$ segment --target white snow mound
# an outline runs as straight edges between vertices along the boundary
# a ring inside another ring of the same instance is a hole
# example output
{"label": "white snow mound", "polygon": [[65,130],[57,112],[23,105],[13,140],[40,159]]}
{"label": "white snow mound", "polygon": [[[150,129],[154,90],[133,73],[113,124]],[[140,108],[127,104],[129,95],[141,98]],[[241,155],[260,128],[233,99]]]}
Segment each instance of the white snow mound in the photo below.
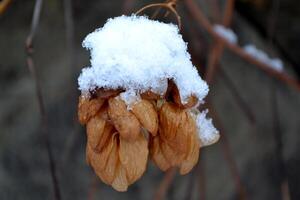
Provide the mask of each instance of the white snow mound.
{"label": "white snow mound", "polygon": [[243,48],[248,54],[254,57],[264,63],[268,65],[273,69],[279,72],[282,72],[284,69],[284,65],[282,61],[278,58],[271,58],[263,51],[259,49],[257,49],[255,45],[251,44],[248,44],[243,47]]}
{"label": "white snow mound", "polygon": [[206,117],[208,110],[204,110],[196,116],[196,123],[198,130],[198,135],[201,142],[201,146],[207,146],[217,142],[218,141],[220,137],[219,132],[214,126],[212,122],[212,119]]}
{"label": "white snow mound", "polygon": [[106,22],[104,26],[87,35],[83,42],[83,46],[91,52],[91,66],[83,68],[78,80],[79,88],[84,94],[96,88],[114,89],[119,88],[139,92],[143,92],[149,90],[161,94],[165,92],[166,88],[167,79],[172,79],[177,85],[182,99],[184,103],[190,95],[195,95],[201,102],[208,92],[208,87],[205,81],[200,78],[196,69],[191,62],[189,53],[187,51],[187,44],[183,41],[182,37],[179,33],[177,26],[148,19],[146,16],[122,16],[110,19]]}

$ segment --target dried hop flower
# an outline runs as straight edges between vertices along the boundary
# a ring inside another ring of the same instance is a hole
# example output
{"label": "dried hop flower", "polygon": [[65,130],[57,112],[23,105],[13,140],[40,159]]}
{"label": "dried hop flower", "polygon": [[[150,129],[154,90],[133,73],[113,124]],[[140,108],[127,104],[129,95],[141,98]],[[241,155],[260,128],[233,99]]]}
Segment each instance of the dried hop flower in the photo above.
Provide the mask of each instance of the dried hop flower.
{"label": "dried hop flower", "polygon": [[87,136],[86,157],[87,162],[103,182],[111,186],[118,191],[126,191],[129,185],[133,183],[142,176],[146,169],[148,159],[148,155],[159,168],[164,171],[172,167],[178,167],[181,174],[186,174],[195,166],[198,160],[200,147],[212,144],[218,140],[219,136],[210,119],[206,118],[207,111],[200,112],[196,109],[208,92],[208,86],[200,77],[192,64],[184,42],[176,26],[155,21],[142,17],[132,16],[128,17],[124,16],[108,20],[104,27],[88,35],[82,45],[91,51],[91,67],[84,68],[78,80],[80,89],[82,94],[79,98],[78,111],[79,122],[86,127]]}

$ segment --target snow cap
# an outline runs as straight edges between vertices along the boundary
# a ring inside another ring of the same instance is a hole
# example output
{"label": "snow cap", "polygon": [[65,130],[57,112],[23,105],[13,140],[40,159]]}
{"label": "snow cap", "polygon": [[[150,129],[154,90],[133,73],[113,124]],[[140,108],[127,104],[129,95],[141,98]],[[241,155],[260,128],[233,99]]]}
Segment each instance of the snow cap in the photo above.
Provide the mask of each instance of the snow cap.
{"label": "snow cap", "polygon": [[133,16],[122,16],[109,19],[104,26],[87,35],[83,42],[83,46],[91,52],[91,66],[83,68],[78,80],[79,88],[84,94],[96,88],[114,89],[121,88],[127,90],[135,90],[137,93],[149,90],[161,94],[165,93],[167,80],[172,79],[176,84],[179,90],[182,101],[185,102],[190,95],[195,95],[201,102],[208,92],[208,87],[205,81],[201,79],[195,67],[190,60],[190,55],[187,51],[187,45],[183,40],[176,25],[163,23],[158,21],[148,19],[148,17],[131,15]]}

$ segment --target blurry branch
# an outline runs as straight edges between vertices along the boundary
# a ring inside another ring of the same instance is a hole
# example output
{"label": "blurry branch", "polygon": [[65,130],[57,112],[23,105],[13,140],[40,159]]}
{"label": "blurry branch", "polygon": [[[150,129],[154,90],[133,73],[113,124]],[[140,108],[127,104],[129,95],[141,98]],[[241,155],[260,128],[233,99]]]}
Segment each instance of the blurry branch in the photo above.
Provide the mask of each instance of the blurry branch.
{"label": "blurry branch", "polygon": [[248,199],[247,196],[245,187],[242,182],[235,160],[231,152],[230,146],[227,137],[225,133],[225,130],[216,111],[214,109],[210,101],[208,99],[207,101],[208,107],[213,119],[216,124],[216,126],[220,132],[220,140],[223,154],[225,159],[228,163],[229,169],[234,181],[236,189],[239,195],[239,200],[244,200]]}
{"label": "blurry branch", "polygon": [[[216,74],[216,69],[217,71],[218,64],[223,53],[224,47],[224,43],[220,40],[215,39],[215,43],[212,47],[211,52],[209,55],[208,62],[208,66],[206,75],[208,83],[211,83],[213,80],[214,75]],[[231,23],[233,14],[235,0],[226,0],[225,8],[223,18],[222,24],[224,27],[228,27]]]}
{"label": "blurry branch", "polygon": [[94,176],[92,176],[92,178],[88,192],[88,195],[87,200],[93,200],[95,199],[95,195],[97,187],[96,188],[97,184],[98,177]]}
{"label": "blurry branch", "polygon": [[[166,8],[168,10],[166,14],[165,13],[165,18],[169,13],[169,11],[173,13],[176,17],[179,29],[180,31],[182,27],[181,22],[181,18],[179,14],[178,14],[176,10],[176,6],[177,0],[167,0],[166,2],[162,3],[156,3],[147,5],[140,9],[134,14],[138,15],[141,14],[141,13],[150,8]],[[155,15],[157,15],[159,11],[158,9],[154,14]]]}
{"label": "blurry branch", "polygon": [[195,175],[195,169],[193,169],[190,173],[188,179],[187,188],[185,194],[185,198],[183,199],[187,200],[191,200],[192,198],[193,192],[194,190],[195,180],[197,177]]}
{"label": "blurry branch", "polygon": [[214,30],[212,26],[200,9],[197,5],[193,0],[184,0],[185,3],[188,9],[194,18],[199,24],[202,27],[212,36],[216,39],[220,40],[224,43],[226,47],[240,57],[244,59],[250,63],[255,65],[269,75],[272,76],[288,85],[293,87],[299,91],[300,91],[300,83],[296,80],[285,73],[279,72],[271,68],[269,65],[258,60],[244,51],[242,48],[237,45],[231,43],[217,34]]}
{"label": "blurry branch", "polygon": [[237,103],[237,104],[245,114],[249,121],[253,124],[256,122],[255,117],[252,111],[245,101],[241,96],[238,90],[231,79],[230,78],[222,68],[221,65],[219,68],[221,76],[222,76],[224,83],[232,94],[235,99]]}
{"label": "blurry branch", "polygon": [[220,15],[221,11],[220,7],[218,3],[218,0],[206,0],[206,3],[211,6],[210,9],[212,10],[212,14],[214,22],[217,23],[220,21],[221,17]]}
{"label": "blurry branch", "polygon": [[12,0],[3,0],[1,1],[0,2],[0,16],[6,11],[10,4],[11,4]]}
{"label": "blurry branch", "polygon": [[56,174],[56,168],[55,163],[51,149],[49,138],[48,124],[45,107],[44,100],[42,94],[41,87],[37,76],[36,69],[34,64],[33,55],[33,41],[37,28],[39,22],[40,16],[43,0],[36,0],[35,6],[34,9],[30,32],[26,40],[25,46],[27,54],[27,65],[33,79],[34,79],[36,91],[37,98],[39,106],[39,109],[42,120],[42,128],[43,138],[45,142],[47,152],[49,160],[49,166],[51,174],[51,178],[54,189],[55,197],[56,200],[60,200],[61,199],[61,195],[58,184],[58,180]]}
{"label": "blurry branch", "polygon": [[[206,198],[206,185],[205,168],[205,163],[203,157],[203,152],[202,155],[200,158],[200,160],[198,164],[197,174],[196,176],[199,181],[199,194],[200,200],[205,200]],[[201,152],[201,149],[200,150]]]}
{"label": "blurry branch", "polygon": [[154,200],[162,200],[165,196],[174,178],[176,174],[176,168],[172,167],[174,168],[170,168],[165,174],[163,179],[160,183],[154,197]]}

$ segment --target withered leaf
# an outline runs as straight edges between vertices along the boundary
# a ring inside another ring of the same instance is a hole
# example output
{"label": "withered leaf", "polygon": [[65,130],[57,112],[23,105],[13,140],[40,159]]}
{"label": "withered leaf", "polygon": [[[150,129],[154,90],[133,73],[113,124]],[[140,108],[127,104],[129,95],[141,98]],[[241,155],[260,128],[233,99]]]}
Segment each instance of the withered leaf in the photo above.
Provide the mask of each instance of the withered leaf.
{"label": "withered leaf", "polygon": [[158,117],[157,112],[154,106],[151,102],[147,100],[142,99],[136,103],[132,106],[132,111],[134,114],[138,119],[144,128],[147,130],[154,136],[157,134],[158,126]]}
{"label": "withered leaf", "polygon": [[87,124],[86,128],[87,132],[87,138],[88,144],[92,147],[90,148],[96,149],[96,148],[100,141],[103,135],[106,122],[101,116],[101,113],[98,114],[90,119]]}
{"label": "withered leaf", "polygon": [[78,116],[79,122],[83,125],[87,123],[90,119],[91,117],[95,116],[100,109],[103,104],[104,104],[104,100],[99,98],[91,99],[89,99],[83,96],[81,96],[79,97],[78,110]]}
{"label": "withered leaf", "polygon": [[195,166],[198,161],[199,157],[200,145],[200,143],[197,137],[196,132],[194,134],[190,135],[190,144],[191,144],[187,155],[183,162],[181,163],[180,168],[180,174],[184,175],[191,171],[194,166]]}
{"label": "withered leaf", "polygon": [[187,102],[183,103],[181,99],[179,91],[176,85],[174,83],[174,87],[172,89],[172,96],[174,101],[177,105],[178,107],[183,108],[191,108],[195,106],[198,102],[198,98],[193,95],[192,95],[188,98]]}
{"label": "withered leaf", "polygon": [[114,179],[112,183],[112,187],[116,190],[120,192],[128,191],[127,190],[129,184],[127,180],[126,171],[124,167],[119,163],[116,170],[116,174]]}
{"label": "withered leaf", "polygon": [[134,115],[134,114],[127,110],[127,108],[125,102],[118,97],[114,97],[116,98],[110,98],[109,101],[109,106],[108,113],[115,127],[120,134],[120,136],[126,139],[131,141],[135,140],[138,136],[141,128],[138,120]]}
{"label": "withered leaf", "polygon": [[134,182],[141,177],[144,172],[146,169],[147,162],[148,158],[148,144],[147,140],[141,132],[136,140],[131,142],[124,139],[120,137],[119,151],[120,161],[122,165],[126,171],[128,182],[130,184]]}
{"label": "withered leaf", "polygon": [[164,156],[160,147],[159,136],[155,136],[157,137],[151,137],[150,148],[150,152],[151,158],[156,165],[163,171],[164,171],[168,170],[171,166]]}

